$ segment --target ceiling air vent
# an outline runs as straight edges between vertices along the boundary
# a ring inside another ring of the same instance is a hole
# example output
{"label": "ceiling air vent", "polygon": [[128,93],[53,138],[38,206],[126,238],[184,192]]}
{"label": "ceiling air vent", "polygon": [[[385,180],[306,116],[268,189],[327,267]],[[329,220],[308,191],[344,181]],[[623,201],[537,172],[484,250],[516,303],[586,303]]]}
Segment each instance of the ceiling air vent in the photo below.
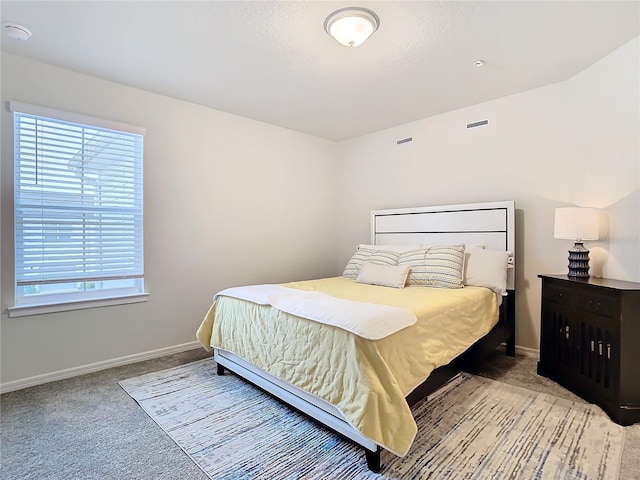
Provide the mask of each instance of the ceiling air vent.
{"label": "ceiling air vent", "polygon": [[488,120],[483,120],[481,121],[470,123],[467,124],[467,129],[476,127],[483,126],[488,124]]}

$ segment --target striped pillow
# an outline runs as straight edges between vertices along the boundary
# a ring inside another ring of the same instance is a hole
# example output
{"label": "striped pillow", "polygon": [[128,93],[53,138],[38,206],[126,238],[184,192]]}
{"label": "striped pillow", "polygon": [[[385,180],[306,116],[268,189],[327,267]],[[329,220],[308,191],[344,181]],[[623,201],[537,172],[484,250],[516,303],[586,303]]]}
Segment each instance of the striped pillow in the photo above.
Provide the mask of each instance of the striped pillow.
{"label": "striped pillow", "polygon": [[425,274],[425,256],[428,248],[421,248],[401,253],[398,261],[398,265],[403,266],[407,266],[410,268],[407,280],[407,285],[419,285],[420,280]]}
{"label": "striped pillow", "polygon": [[397,252],[382,250],[373,250],[361,247],[356,250],[356,251],[347,264],[343,273],[343,277],[354,280],[357,279],[361,267],[364,262],[368,262],[380,265],[386,265],[393,266],[397,265],[400,254]]}
{"label": "striped pillow", "polygon": [[428,286],[444,288],[463,288],[463,283],[462,285],[465,244],[458,245],[440,246],[435,246],[424,249],[419,249],[402,253],[397,265],[409,265],[410,271],[407,284],[411,286]]}

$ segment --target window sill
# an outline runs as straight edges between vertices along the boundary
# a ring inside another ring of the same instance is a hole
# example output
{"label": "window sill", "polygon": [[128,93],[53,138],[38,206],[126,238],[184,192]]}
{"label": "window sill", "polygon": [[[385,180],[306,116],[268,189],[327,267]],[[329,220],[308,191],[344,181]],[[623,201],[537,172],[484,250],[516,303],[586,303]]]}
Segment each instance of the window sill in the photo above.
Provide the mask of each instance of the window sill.
{"label": "window sill", "polygon": [[9,317],[19,317],[53,313],[93,308],[144,302],[148,300],[149,293],[136,294],[118,297],[102,298],[71,302],[35,305],[21,305],[8,308],[8,313]]}

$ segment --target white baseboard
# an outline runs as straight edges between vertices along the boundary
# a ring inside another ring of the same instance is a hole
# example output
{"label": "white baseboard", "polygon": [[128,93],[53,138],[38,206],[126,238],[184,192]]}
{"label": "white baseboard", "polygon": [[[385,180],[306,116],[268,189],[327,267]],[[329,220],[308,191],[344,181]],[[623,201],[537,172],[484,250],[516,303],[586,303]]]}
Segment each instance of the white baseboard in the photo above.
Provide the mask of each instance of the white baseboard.
{"label": "white baseboard", "polygon": [[[0,394],[46,383],[106,369],[173,354],[198,348],[202,345],[197,341],[187,343],[117,358],[57,371],[4,383],[0,383]],[[535,358],[539,358],[539,351],[531,348],[516,346],[516,354]]]}
{"label": "white baseboard", "polygon": [[57,371],[8,382],[0,383],[0,394],[50,382],[73,377],[106,369],[151,359],[182,352],[195,349],[201,346],[200,342],[195,341],[187,343],[126,356]]}
{"label": "white baseboard", "polygon": [[517,354],[529,357],[538,358],[539,358],[539,350],[526,347],[516,346],[515,349]]}

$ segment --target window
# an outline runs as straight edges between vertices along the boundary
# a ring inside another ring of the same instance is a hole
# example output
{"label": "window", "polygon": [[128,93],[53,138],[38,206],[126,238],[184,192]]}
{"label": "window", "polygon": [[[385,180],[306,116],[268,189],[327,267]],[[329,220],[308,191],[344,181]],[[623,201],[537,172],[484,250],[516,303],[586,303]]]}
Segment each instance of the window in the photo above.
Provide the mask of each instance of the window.
{"label": "window", "polygon": [[143,230],[143,129],[12,102],[11,107],[14,117],[14,143],[15,307],[43,305],[138,295],[144,293]]}

